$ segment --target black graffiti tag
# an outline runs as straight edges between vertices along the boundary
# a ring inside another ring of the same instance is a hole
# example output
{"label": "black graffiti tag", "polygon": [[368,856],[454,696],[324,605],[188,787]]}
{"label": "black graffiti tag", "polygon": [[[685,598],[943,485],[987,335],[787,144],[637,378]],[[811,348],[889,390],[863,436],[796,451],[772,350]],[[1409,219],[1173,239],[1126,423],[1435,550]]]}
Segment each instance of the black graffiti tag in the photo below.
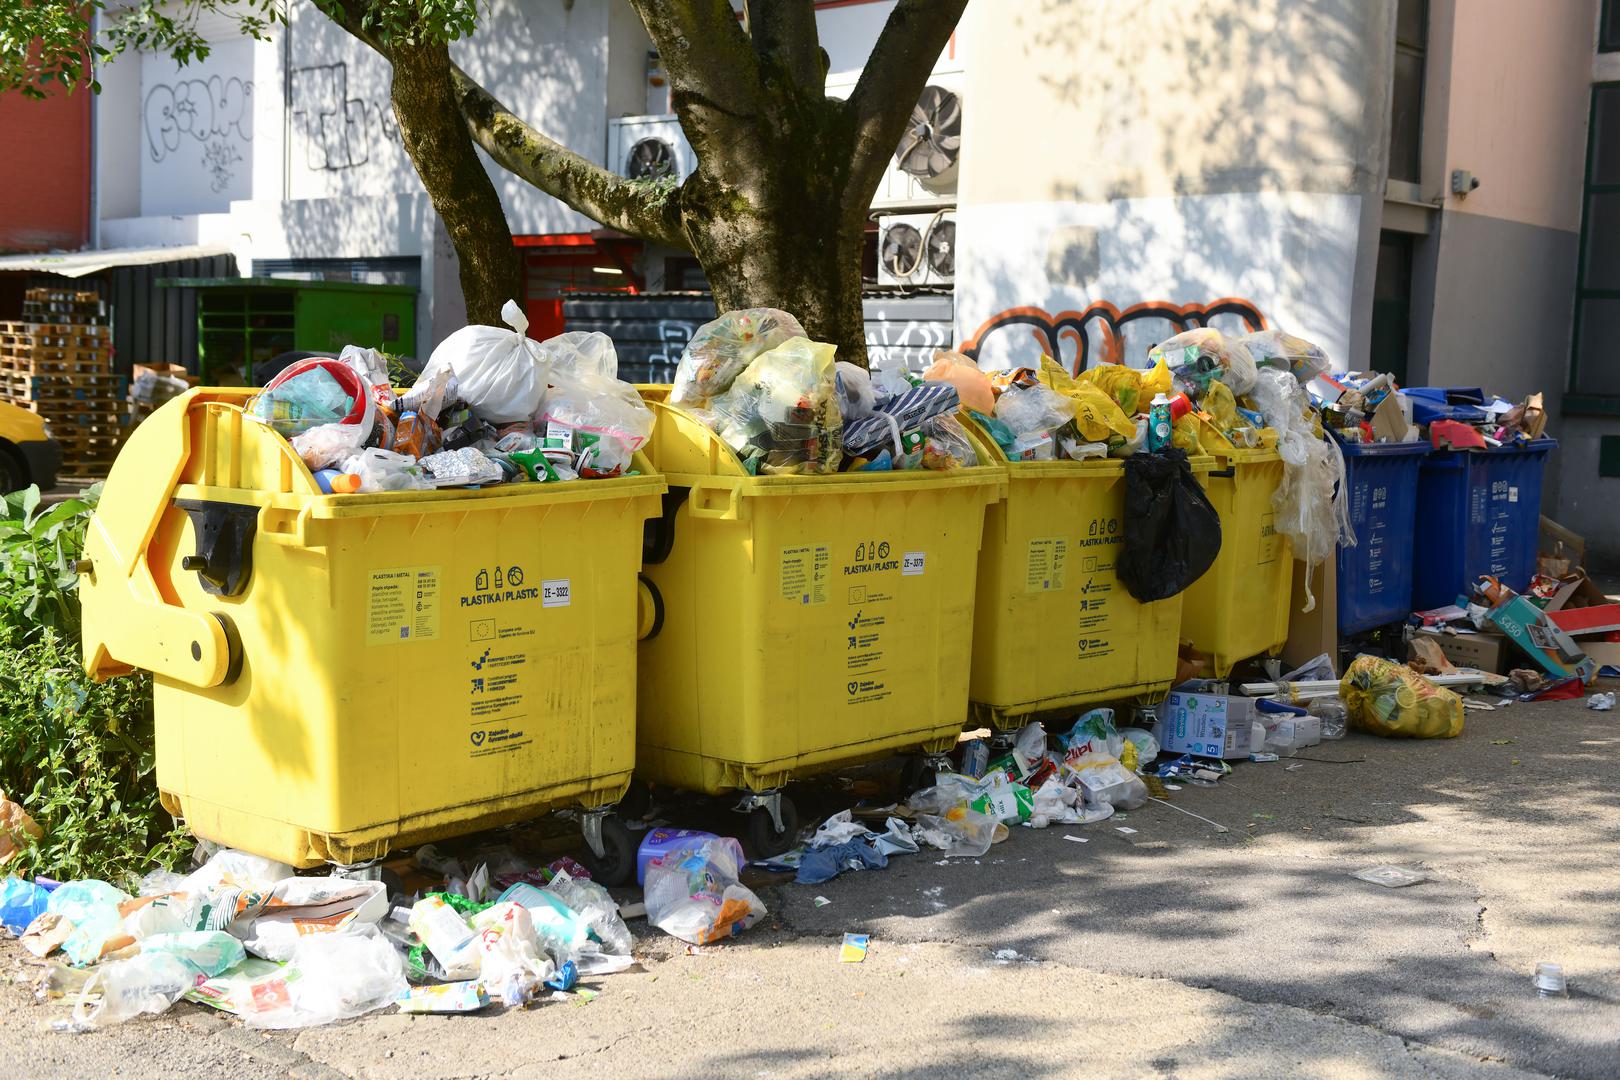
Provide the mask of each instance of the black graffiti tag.
{"label": "black graffiti tag", "polygon": [[186,139],[193,139],[206,147],[211,140],[237,138],[245,142],[252,141],[253,84],[235,77],[223,78],[217,75],[204,79],[192,79],[154,85],[147,92],[143,107],[143,122],[146,145],[152,161],[160,162],[178,150]]}

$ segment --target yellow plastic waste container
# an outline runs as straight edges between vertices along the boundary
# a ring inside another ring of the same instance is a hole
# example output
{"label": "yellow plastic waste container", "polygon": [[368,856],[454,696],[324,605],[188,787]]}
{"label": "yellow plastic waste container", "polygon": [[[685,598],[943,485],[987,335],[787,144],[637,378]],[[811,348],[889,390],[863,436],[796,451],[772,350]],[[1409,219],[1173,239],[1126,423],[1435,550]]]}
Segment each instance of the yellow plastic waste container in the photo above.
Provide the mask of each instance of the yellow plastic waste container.
{"label": "yellow plastic waste container", "polygon": [[944,471],[749,476],[734,453],[704,423],[663,401],[667,388],[642,388],[658,419],[647,455],[670,486],[656,542],[649,543],[645,571],[662,603],[662,629],[642,642],[640,651],[636,772],[648,782],[714,795],[737,791],[753,796],[749,836],[756,854],[781,852],[793,841],[797,814],[779,790],[792,777],[908,751],[941,753],[953,746],[967,713],[976,567],[986,504],[1000,497],[1006,472],[991,465]]}
{"label": "yellow plastic waste container", "polygon": [[1216,460],[1205,481],[1206,493],[1219,514],[1222,530],[1222,548],[1213,566],[1184,595],[1180,636],[1210,658],[1205,669],[1223,679],[1243,659],[1279,652],[1288,638],[1293,563],[1291,542],[1276,530],[1272,499],[1283,478],[1283,463],[1276,449],[1211,449],[1215,439],[1205,439],[1205,452]]}
{"label": "yellow plastic waste container", "polygon": [[[1038,715],[1106,702],[1160,696],[1172,684],[1176,670],[1184,594],[1146,604],[1136,601],[1119,581],[1114,567],[1123,548],[1124,460],[1009,462],[990,435],[974,424],[981,454],[1001,463],[1010,476],[1006,499],[988,508],[979,564],[970,696],[974,720],[1003,731],[1015,729]],[[1209,469],[1208,459],[1194,459],[1194,472]]]}
{"label": "yellow plastic waste container", "polygon": [[[610,480],[326,496],[287,442],[243,413],[250,390],[204,388],[181,395],[136,428],[113,466],[88,534],[82,591],[85,668],[98,680],[143,668],[155,673],[156,775],[164,806],[199,836],[299,866],[361,864],[399,847],[533,817],[552,807],[609,808],[625,792],[633,769],[638,582],[645,519],[656,515],[665,483],[638,458],[639,475]],[[602,876],[622,879],[634,866],[634,844],[617,818],[582,814]]]}

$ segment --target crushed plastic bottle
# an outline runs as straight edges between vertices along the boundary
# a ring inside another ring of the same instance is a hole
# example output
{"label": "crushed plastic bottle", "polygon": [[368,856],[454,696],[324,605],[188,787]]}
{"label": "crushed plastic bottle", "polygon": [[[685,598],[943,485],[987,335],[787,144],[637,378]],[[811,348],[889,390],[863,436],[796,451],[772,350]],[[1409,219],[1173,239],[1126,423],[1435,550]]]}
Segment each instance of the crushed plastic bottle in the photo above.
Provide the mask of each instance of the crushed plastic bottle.
{"label": "crushed plastic bottle", "polygon": [[1313,700],[1307,708],[1307,712],[1321,721],[1320,735],[1323,740],[1335,740],[1344,738],[1347,732],[1348,722],[1348,710],[1344,703],[1336,697]]}

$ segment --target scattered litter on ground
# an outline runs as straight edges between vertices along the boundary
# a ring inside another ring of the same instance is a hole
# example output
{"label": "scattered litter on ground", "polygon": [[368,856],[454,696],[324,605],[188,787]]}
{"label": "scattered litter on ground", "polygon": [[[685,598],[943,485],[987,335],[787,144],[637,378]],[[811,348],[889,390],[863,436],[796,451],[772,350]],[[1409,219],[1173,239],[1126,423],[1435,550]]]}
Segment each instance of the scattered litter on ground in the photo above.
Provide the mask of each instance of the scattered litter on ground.
{"label": "scattered litter on ground", "polygon": [[1382,865],[1355,871],[1349,876],[1388,888],[1398,888],[1413,885],[1428,880],[1430,876],[1427,872],[1393,865]]}
{"label": "scattered litter on ground", "polygon": [[840,949],[839,959],[840,963],[861,963],[866,958],[869,946],[870,935],[865,934],[845,933]]}

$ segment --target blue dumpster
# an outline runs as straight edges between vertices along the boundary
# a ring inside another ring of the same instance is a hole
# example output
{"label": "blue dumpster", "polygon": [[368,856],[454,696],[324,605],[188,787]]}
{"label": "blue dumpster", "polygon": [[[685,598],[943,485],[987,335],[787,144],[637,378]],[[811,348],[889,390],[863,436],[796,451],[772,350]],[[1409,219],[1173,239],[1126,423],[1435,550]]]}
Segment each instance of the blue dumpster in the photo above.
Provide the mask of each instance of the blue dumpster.
{"label": "blue dumpster", "polygon": [[1339,547],[1337,558],[1338,631],[1341,639],[1406,619],[1413,609],[1414,533],[1419,466],[1431,449],[1426,441],[1402,443],[1343,443],[1350,518],[1358,544]]}
{"label": "blue dumpster", "polygon": [[1436,450],[1423,459],[1418,477],[1418,506],[1413,597],[1414,609],[1425,610],[1450,604],[1482,575],[1493,575],[1514,591],[1525,592],[1535,572],[1543,475],[1547,457],[1558,444],[1551,438],[1539,438],[1520,445],[1486,449]]}

